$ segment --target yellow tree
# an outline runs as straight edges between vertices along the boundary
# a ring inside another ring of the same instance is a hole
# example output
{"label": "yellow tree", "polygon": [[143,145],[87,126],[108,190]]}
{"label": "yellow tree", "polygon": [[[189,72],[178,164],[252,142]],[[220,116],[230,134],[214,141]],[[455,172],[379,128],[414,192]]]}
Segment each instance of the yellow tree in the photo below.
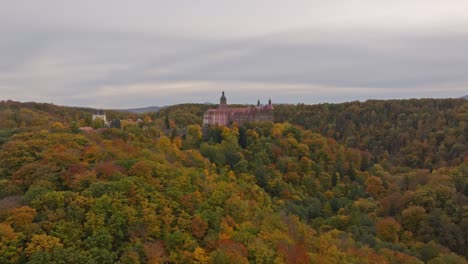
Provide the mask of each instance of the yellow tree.
{"label": "yellow tree", "polygon": [[427,219],[427,215],[426,211],[423,207],[417,206],[411,206],[404,210],[403,210],[401,215],[402,217],[402,223],[405,228],[410,231],[414,234],[418,231],[421,226],[423,222],[423,221]]}
{"label": "yellow tree", "polygon": [[27,245],[25,251],[27,255],[31,255],[36,252],[40,251],[45,252],[51,252],[54,248],[59,247],[63,247],[63,244],[61,243],[59,238],[51,236],[44,234],[40,234],[42,235],[33,235],[31,239],[31,242],[27,243]]}
{"label": "yellow tree", "polygon": [[401,227],[399,223],[393,218],[386,218],[380,220],[376,223],[377,235],[380,239],[389,242],[394,243],[398,243],[399,238],[399,234],[401,231]]}
{"label": "yellow tree", "polygon": [[366,188],[366,192],[368,193],[372,196],[377,199],[384,196],[385,192],[385,188],[384,188],[382,179],[380,177],[374,176],[369,176],[365,182]]}
{"label": "yellow tree", "polygon": [[194,263],[201,264],[207,264],[209,260],[209,256],[206,253],[204,249],[197,246],[193,253],[193,257]]}

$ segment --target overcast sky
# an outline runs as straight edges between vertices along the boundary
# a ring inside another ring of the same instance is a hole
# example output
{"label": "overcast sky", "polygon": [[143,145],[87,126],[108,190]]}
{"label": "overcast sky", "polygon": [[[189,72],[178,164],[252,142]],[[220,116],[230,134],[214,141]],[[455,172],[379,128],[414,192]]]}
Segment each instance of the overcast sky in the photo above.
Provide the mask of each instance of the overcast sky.
{"label": "overcast sky", "polygon": [[124,108],[192,102],[218,102],[221,91],[225,90],[229,103],[255,103],[258,98],[265,103],[270,96],[274,102],[289,103],[315,103],[388,98],[459,97],[468,93],[468,1],[464,0],[341,0],[300,0],[188,0],[152,1],[108,0],[16,0],[12,1],[0,0],[0,100],[37,101],[66,105],[111,108]]}

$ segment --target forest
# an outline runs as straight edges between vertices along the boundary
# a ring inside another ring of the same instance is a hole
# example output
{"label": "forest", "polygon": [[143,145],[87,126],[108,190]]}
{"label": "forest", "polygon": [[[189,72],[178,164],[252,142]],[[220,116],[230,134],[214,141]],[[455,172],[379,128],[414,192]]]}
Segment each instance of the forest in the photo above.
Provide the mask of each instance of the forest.
{"label": "forest", "polygon": [[155,113],[137,114],[106,110],[108,119],[142,119],[140,123],[88,132],[80,131],[80,127],[93,126],[92,109],[66,107],[40,103],[0,102],[0,263],[285,263],[454,263],[468,263],[468,99],[413,99],[409,100],[374,100],[336,104],[302,105],[275,105],[275,122],[254,123],[227,127],[202,127],[202,115],[211,105],[189,104],[170,106]]}

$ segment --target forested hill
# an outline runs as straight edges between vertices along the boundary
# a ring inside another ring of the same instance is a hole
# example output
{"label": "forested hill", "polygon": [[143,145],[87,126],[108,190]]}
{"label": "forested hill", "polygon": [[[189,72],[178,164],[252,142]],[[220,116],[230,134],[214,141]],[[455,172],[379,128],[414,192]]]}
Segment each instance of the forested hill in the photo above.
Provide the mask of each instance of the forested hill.
{"label": "forested hill", "polygon": [[468,154],[468,101],[459,99],[415,99],[411,100],[371,100],[364,102],[354,102],[338,104],[303,105],[280,105],[275,107],[275,122],[289,122],[317,132],[334,139],[347,146],[369,151],[373,155],[376,162],[384,162],[388,160],[395,164],[412,167],[429,168],[461,163]]}
{"label": "forested hill", "polygon": [[[370,162],[376,162],[381,164],[431,169],[438,167],[461,163],[468,154],[468,101],[460,99],[412,99],[410,100],[369,100],[365,102],[353,102],[336,104],[300,105],[275,105],[275,122],[287,122],[318,133],[333,139],[346,146],[356,148],[369,153]],[[158,120],[167,116],[179,127],[184,127],[191,124],[202,124],[202,116],[205,111],[213,106],[198,104],[186,104],[168,107],[152,116]]]}
{"label": "forested hill", "polygon": [[[142,119],[119,129],[104,129],[83,133],[78,127],[90,124],[92,109],[60,107],[48,104],[0,102],[0,263],[431,263],[468,263],[468,173],[466,127],[468,102],[460,100],[406,100],[307,106],[275,106],[277,122],[208,128],[202,135],[201,116],[209,106],[191,104],[168,107],[154,114],[137,115],[108,111],[109,118]],[[392,149],[388,131],[408,139]]]}
{"label": "forested hill", "polygon": [[[37,131],[43,129],[50,129],[55,126],[62,126],[71,128],[72,130],[76,130],[81,126],[92,126],[92,114],[94,114],[95,109],[79,107],[72,107],[58,106],[53,104],[32,102],[23,103],[14,101],[0,101],[0,145],[4,143],[12,134],[24,131]],[[105,111],[109,120],[114,119],[128,118],[132,117],[136,119],[136,115],[128,113],[116,111]]]}
{"label": "forested hill", "polygon": [[[96,109],[80,107],[69,107],[56,105],[47,103],[27,102],[23,103],[14,101],[0,101],[0,128],[4,130],[9,129],[38,130],[37,129],[49,128],[54,122],[59,122],[69,126],[74,124],[79,125],[87,125],[91,124],[93,114],[95,113]],[[120,111],[106,110],[106,112],[108,119],[136,117],[137,115]]]}

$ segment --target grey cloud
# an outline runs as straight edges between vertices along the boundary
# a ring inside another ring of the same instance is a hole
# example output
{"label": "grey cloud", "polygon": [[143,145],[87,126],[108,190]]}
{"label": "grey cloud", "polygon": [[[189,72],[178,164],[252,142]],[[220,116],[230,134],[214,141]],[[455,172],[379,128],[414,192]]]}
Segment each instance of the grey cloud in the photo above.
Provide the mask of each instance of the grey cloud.
{"label": "grey cloud", "polygon": [[[423,26],[403,28],[405,21],[394,22],[400,26],[389,30],[385,27],[393,21],[362,13],[353,7],[350,16],[342,19],[338,16],[344,12],[337,2],[320,5],[326,13],[335,14],[331,19],[319,14],[310,5],[308,10],[299,12],[297,7],[283,12],[277,5],[270,14],[262,14],[256,19],[251,13],[262,6],[256,2],[246,18],[228,15],[223,21],[226,9],[215,15],[206,2],[194,12],[186,10],[177,11],[181,4],[171,4],[166,11],[156,10],[154,16],[146,10],[141,19],[132,11],[127,13],[117,4],[119,17],[99,17],[100,12],[94,10],[88,21],[80,4],[72,20],[58,14],[34,24],[37,14],[25,18],[19,8],[11,16],[0,10],[0,99],[37,100],[73,105],[128,106],[162,105],[171,103],[216,101],[220,90],[229,89],[231,101],[244,103],[253,98],[264,96],[269,86],[271,94],[283,102],[297,102],[340,101],[372,98],[444,96],[455,97],[466,94],[468,59],[468,32],[459,29],[468,27],[468,22],[458,15],[442,19],[439,27],[431,27],[435,22],[428,15],[415,19]],[[374,28],[358,26],[365,21],[378,22]],[[235,14],[241,14],[243,5],[231,4]],[[274,16],[285,13],[285,22]],[[290,22],[286,17],[293,18],[296,11],[299,18]],[[449,30],[447,24],[457,24],[454,30]],[[185,84],[184,88],[173,88],[181,83]],[[177,13],[177,21],[169,16]],[[245,87],[251,88],[246,96]],[[136,89],[130,94],[127,89]],[[451,8],[443,12],[450,14]]]}
{"label": "grey cloud", "polygon": [[127,70],[111,74],[108,79],[96,80],[97,83],[118,84],[142,81],[182,81],[194,80],[262,82],[287,83],[305,83],[341,86],[384,87],[402,87],[441,84],[449,82],[468,82],[465,70],[468,65],[468,54],[463,51],[468,43],[468,35],[442,37],[425,37],[405,39],[395,38],[385,44],[403,46],[397,50],[382,50],[370,49],[365,46],[350,45],[346,43],[298,44],[282,44],[280,40],[269,39],[265,42],[261,39],[238,41],[234,43],[207,43],[206,46],[194,47],[160,57],[148,57],[145,63],[137,63]]}

